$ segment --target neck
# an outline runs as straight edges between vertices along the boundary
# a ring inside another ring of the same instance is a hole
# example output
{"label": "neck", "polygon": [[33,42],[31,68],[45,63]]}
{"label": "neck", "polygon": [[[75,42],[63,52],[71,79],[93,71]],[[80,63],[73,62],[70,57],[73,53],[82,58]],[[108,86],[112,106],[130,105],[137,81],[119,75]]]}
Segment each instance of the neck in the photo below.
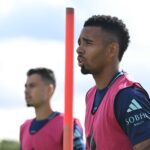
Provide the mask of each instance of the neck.
{"label": "neck", "polygon": [[93,76],[94,79],[96,83],[96,85],[98,89],[104,89],[106,86],[107,88],[107,86],[113,77],[119,70],[118,68],[112,69],[108,68],[104,70],[98,74],[94,75]]}
{"label": "neck", "polygon": [[48,116],[52,114],[53,112],[53,111],[49,105],[47,105],[47,106],[35,108],[36,120],[42,120],[48,118]]}

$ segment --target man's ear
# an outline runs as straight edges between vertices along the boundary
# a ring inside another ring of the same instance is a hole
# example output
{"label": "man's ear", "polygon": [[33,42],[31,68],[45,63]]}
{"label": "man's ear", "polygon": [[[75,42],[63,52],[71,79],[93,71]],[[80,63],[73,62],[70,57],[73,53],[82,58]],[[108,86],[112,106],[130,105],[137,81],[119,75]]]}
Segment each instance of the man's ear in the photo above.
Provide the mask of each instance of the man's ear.
{"label": "man's ear", "polygon": [[51,96],[54,92],[55,88],[53,84],[49,84],[48,88],[48,92]]}
{"label": "man's ear", "polygon": [[115,57],[119,58],[118,57],[119,53],[119,44],[117,42],[113,42],[109,44],[108,47],[108,58],[111,59]]}

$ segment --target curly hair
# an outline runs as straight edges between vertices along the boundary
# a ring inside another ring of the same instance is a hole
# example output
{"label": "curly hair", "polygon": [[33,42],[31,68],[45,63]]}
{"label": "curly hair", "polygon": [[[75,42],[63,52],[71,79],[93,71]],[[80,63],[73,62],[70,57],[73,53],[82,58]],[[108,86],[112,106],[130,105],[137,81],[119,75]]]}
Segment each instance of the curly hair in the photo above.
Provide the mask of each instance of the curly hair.
{"label": "curly hair", "polygon": [[128,46],[130,41],[130,38],[128,30],[122,20],[118,19],[117,17],[113,17],[108,15],[109,16],[105,15],[93,15],[93,16],[89,18],[89,19],[85,21],[84,26],[84,27],[91,26],[101,27],[103,31],[104,31],[110,35],[111,37],[113,36],[115,40],[116,38],[119,45],[119,54],[118,58],[120,62],[122,58],[124,53]]}

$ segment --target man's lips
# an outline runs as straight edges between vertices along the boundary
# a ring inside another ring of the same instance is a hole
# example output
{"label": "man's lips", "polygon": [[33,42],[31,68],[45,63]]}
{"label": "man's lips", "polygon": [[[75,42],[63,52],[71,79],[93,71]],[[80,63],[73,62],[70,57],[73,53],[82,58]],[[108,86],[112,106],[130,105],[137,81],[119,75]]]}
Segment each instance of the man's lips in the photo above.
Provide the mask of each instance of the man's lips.
{"label": "man's lips", "polygon": [[85,63],[84,62],[85,58],[83,56],[79,55],[77,59],[78,61],[78,65],[81,66]]}

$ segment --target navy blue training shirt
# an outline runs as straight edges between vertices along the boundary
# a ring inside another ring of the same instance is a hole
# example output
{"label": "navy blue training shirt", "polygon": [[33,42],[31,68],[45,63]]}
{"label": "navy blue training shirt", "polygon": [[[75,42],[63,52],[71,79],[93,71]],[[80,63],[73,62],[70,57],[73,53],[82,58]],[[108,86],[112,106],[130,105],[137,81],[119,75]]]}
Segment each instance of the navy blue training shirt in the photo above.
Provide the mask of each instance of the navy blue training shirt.
{"label": "navy blue training shirt", "polygon": [[129,87],[119,92],[115,99],[115,103],[114,107],[116,118],[118,121],[120,125],[129,138],[132,144],[134,145],[147,139],[150,138],[150,102],[149,98],[146,93],[145,93],[140,89],[136,87]]}
{"label": "navy blue training shirt", "polygon": [[[150,138],[150,100],[146,92],[136,87],[130,87],[120,91],[117,95],[115,99],[114,108],[115,115],[118,122],[123,130],[130,140],[133,145],[134,145],[147,139]],[[100,104],[109,87],[113,82],[118,77],[123,74],[120,72],[116,74],[110,82],[107,87],[101,90],[97,89],[95,97],[93,106],[92,111],[91,113],[94,115]]]}
{"label": "navy blue training shirt", "polygon": [[[74,146],[73,150],[83,150],[85,149],[85,145],[83,139],[83,132],[79,125],[74,122],[74,126],[73,141],[73,148]],[[32,122],[31,126],[30,127],[30,132],[31,134],[35,134],[37,132],[44,126],[45,126],[48,121],[52,119],[59,114],[60,114],[59,112],[55,112],[53,113],[46,119],[42,120],[38,120],[34,119]]]}

